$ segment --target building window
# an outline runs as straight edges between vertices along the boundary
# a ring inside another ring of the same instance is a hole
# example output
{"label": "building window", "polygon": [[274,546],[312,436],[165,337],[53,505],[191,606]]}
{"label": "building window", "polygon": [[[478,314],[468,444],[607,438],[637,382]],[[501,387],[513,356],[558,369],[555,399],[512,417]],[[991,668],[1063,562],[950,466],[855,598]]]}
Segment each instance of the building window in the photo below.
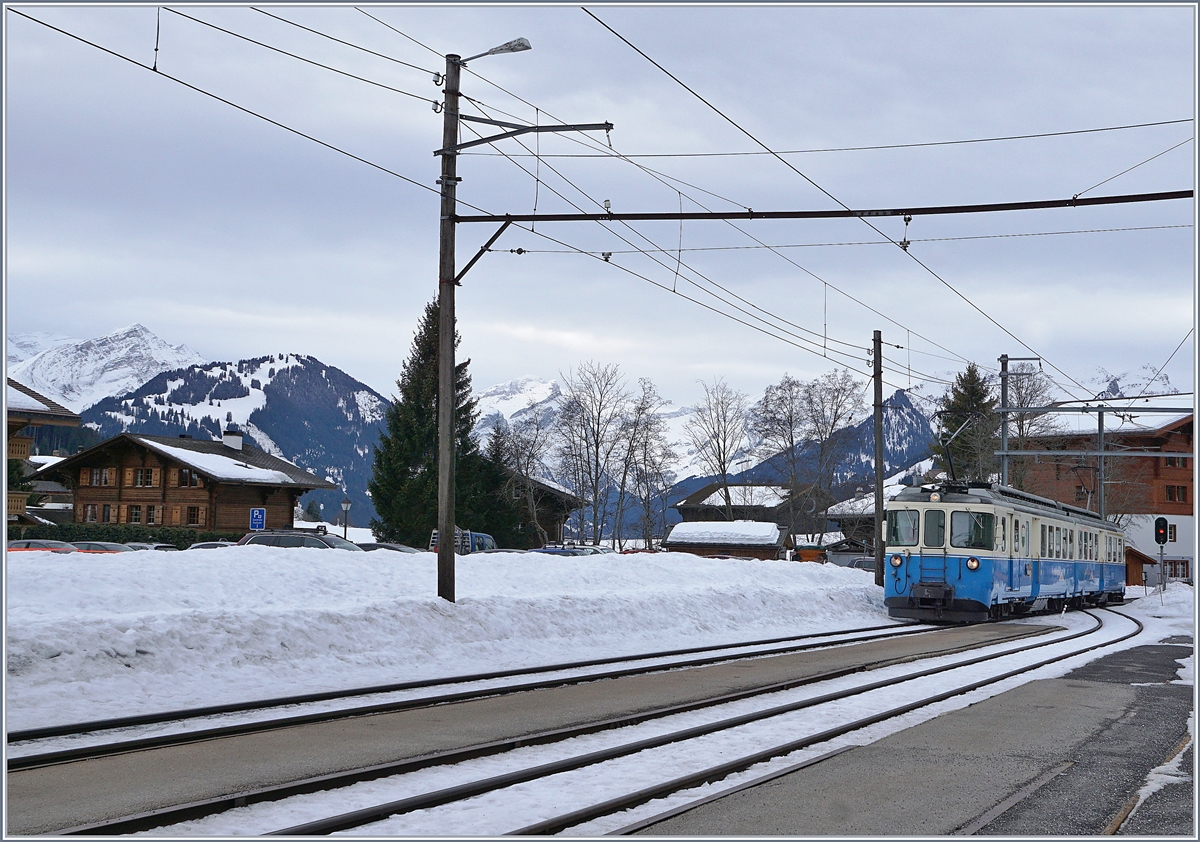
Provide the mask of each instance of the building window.
{"label": "building window", "polygon": [[101,523],[112,523],[112,506],[109,504],[103,504],[101,511]]}
{"label": "building window", "polygon": [[141,524],[141,505],[130,505],[128,509],[128,523],[133,524]]}
{"label": "building window", "polygon": [[90,485],[95,486],[99,486],[101,483],[101,469],[92,467],[90,477]]}
{"label": "building window", "polygon": [[156,510],[154,505],[148,505],[146,508],[146,525],[154,525],[156,522]]}
{"label": "building window", "polygon": [[1166,485],[1166,498],[1167,502],[1174,502],[1187,503],[1187,486],[1182,486]]}
{"label": "building window", "polygon": [[1168,542],[1175,543],[1177,539],[1176,526],[1175,524],[1168,524]]}
{"label": "building window", "polygon": [[199,506],[189,506],[187,509],[187,525],[192,526],[199,525]]}
{"label": "building window", "polygon": [[85,522],[93,523],[97,521],[98,507],[96,504],[87,504],[85,507]]}
{"label": "building window", "polygon": [[199,484],[199,478],[196,473],[186,468],[182,468],[179,473],[179,487],[197,487]]}
{"label": "building window", "polygon": [[151,487],[153,475],[151,468],[137,468],[134,472],[134,487]]}
{"label": "building window", "polygon": [[1168,456],[1165,460],[1165,467],[1176,467],[1187,468],[1187,457],[1174,457]]}
{"label": "building window", "polygon": [[99,484],[102,486],[109,486],[115,484],[114,481],[115,468],[103,468],[100,472],[100,480]]}

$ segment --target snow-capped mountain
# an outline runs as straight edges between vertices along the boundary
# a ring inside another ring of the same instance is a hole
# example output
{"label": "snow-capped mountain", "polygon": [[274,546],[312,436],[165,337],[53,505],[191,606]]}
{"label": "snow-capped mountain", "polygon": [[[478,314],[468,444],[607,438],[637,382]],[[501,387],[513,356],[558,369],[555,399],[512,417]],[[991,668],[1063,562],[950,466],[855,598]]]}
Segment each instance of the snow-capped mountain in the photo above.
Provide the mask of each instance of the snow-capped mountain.
{"label": "snow-capped mountain", "polygon": [[15,334],[9,334],[7,338],[6,361],[10,368],[21,362],[28,359],[45,350],[74,341],[71,337],[55,333],[40,331]]}
{"label": "snow-capped mountain", "polygon": [[502,420],[512,423],[532,413],[545,416],[547,422],[552,421],[556,411],[556,406],[561,393],[557,381],[546,381],[536,377],[526,376],[490,387],[476,394],[479,417],[472,434],[484,446],[498,423]]}
{"label": "snow-capped mountain", "polygon": [[[239,361],[207,363],[162,372],[134,390],[98,401],[82,413],[83,421],[106,438],[128,430],[153,435],[187,434],[197,438],[220,439],[222,430],[231,425],[240,428],[254,446],[295,463],[344,488],[352,502],[351,523],[365,525],[376,514],[366,491],[373,465],[373,451],[389,402],[368,386],[308,355],[284,354]],[[316,492],[305,498],[322,504],[330,521],[338,513],[342,492]]]}
{"label": "snow-capped mountain", "polygon": [[1143,393],[1150,394],[1172,394],[1178,392],[1170,383],[1165,372],[1156,375],[1155,367],[1147,363],[1135,371],[1113,374],[1102,368],[1097,368],[1095,376],[1088,383],[1098,389],[1096,397],[1100,399],[1133,398]]}
{"label": "snow-capped mountain", "polygon": [[76,412],[80,412],[103,398],[136,389],[161,372],[206,362],[202,356],[185,345],[170,345],[140,324],[135,324],[104,336],[80,342],[68,342],[47,348],[12,367],[9,376]]}

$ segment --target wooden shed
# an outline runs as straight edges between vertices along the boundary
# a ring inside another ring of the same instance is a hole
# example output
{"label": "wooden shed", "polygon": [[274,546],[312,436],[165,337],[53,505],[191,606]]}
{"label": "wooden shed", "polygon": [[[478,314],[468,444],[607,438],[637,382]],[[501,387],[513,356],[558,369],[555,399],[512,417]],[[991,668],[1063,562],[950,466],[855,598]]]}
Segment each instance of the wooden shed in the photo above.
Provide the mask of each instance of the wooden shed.
{"label": "wooden shed", "polygon": [[676,524],[662,546],[665,550],[690,553],[702,556],[721,556],[762,559],[777,559],[783,556],[790,543],[786,529],[774,523],[741,520],[720,522],[714,521],[687,522]]}

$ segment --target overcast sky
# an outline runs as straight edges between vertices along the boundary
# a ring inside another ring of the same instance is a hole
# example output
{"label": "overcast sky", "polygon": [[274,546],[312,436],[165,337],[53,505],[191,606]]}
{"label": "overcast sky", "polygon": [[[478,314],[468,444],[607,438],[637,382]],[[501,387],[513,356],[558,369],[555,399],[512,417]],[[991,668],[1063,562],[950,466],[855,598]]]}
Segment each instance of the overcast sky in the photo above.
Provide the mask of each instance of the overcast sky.
{"label": "overcast sky", "polygon": [[[578,7],[361,7],[395,30],[351,7],[261,6],[271,13],[420,68],[375,57],[241,6],[173,8],[242,35],[402,91],[350,79],[163,10],[158,38],[158,75],[19,16],[19,10],[148,66],[155,62],[156,8],[15,4],[5,10],[6,318],[9,333],[46,330],[85,340],[139,321],[164,339],[224,361],[284,351],[311,354],[391,396],[422,308],[437,289],[440,116],[432,109],[446,52],[469,56],[522,35],[533,50],[475,60],[463,75],[464,112],[524,123],[613,123],[610,152],[604,133],[529,134],[461,154],[459,200],[490,213],[595,211],[606,198],[615,211],[872,208],[1003,202],[1191,189],[1195,182],[1195,7],[588,6],[594,14],[722,113],[715,111]],[[912,219],[908,255],[860,220],[537,224],[536,234],[512,226],[465,278],[457,296],[460,333],[477,389],[525,375],[554,378],[586,359],[617,363],[631,380],[649,376],[677,404],[697,400],[700,380],[720,376],[752,395],[787,372],[805,379],[844,364],[865,375],[872,330],[883,330],[889,382],[899,386],[960,371],[968,359],[995,370],[999,355],[1043,357],[1057,381],[1081,398],[1100,367],[1114,373],[1162,365],[1195,323],[1195,202],[1181,201]],[[1166,125],[993,142],[849,151],[804,151],[1064,132],[1180,120]],[[414,180],[407,182],[198,93],[164,73]],[[464,265],[495,230],[492,224],[458,225],[458,266]],[[1191,390],[1195,355],[1190,338],[1166,369],[1174,387]],[[902,220],[883,217],[872,224],[896,241],[906,234]],[[773,337],[703,308],[689,298],[736,316]],[[1106,183],[1094,186],[1180,143],[1178,147]]]}

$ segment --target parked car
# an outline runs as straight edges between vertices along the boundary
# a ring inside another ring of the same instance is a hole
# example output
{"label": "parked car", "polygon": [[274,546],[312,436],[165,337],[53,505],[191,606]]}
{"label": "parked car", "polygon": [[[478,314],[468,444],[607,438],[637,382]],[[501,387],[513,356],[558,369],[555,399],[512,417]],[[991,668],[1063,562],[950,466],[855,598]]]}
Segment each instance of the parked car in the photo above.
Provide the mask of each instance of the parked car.
{"label": "parked car", "polygon": [[114,542],[92,541],[78,541],[76,542],[71,542],[79,551],[89,553],[105,553],[128,552],[135,550],[128,545]]}
{"label": "parked car", "polygon": [[68,543],[54,540],[42,539],[22,539],[7,542],[6,549],[10,551],[49,551],[59,553],[68,553],[77,552],[78,548]]}
{"label": "parked car", "polygon": [[330,548],[363,552],[363,548],[347,540],[331,534],[290,530],[272,530],[269,531],[249,533],[238,541],[238,545],[258,545],[288,548],[296,548],[300,547],[325,549]]}
{"label": "parked car", "polygon": [[359,547],[366,551],[385,550],[390,550],[405,553],[418,553],[422,551],[403,544],[386,542],[369,542],[357,544]]}
{"label": "parked car", "polygon": [[130,542],[126,545],[132,549],[139,550],[179,551],[176,545],[160,542]]}
{"label": "parked car", "polygon": [[206,549],[223,547],[228,546],[235,546],[237,542],[220,540],[216,541],[211,541],[197,542],[190,545],[187,549]]}
{"label": "parked car", "polygon": [[519,554],[529,552],[525,549],[497,548],[490,549],[480,550],[477,553],[515,553]]}
{"label": "parked car", "polygon": [[876,561],[874,557],[856,557],[846,566],[856,569],[867,570],[874,572],[876,564]]}
{"label": "parked car", "polygon": [[529,553],[538,553],[562,556],[585,556],[591,554],[579,548],[571,548],[547,546],[530,550]]}
{"label": "parked car", "polygon": [[616,552],[610,547],[595,545],[576,545],[570,548],[580,550],[585,554],[589,555],[610,554]]}
{"label": "parked car", "polygon": [[[497,547],[495,540],[490,534],[474,532],[455,528],[455,553],[463,555],[484,550],[493,549]],[[430,552],[436,552],[438,545],[438,530],[434,529],[432,533],[428,548]]]}

